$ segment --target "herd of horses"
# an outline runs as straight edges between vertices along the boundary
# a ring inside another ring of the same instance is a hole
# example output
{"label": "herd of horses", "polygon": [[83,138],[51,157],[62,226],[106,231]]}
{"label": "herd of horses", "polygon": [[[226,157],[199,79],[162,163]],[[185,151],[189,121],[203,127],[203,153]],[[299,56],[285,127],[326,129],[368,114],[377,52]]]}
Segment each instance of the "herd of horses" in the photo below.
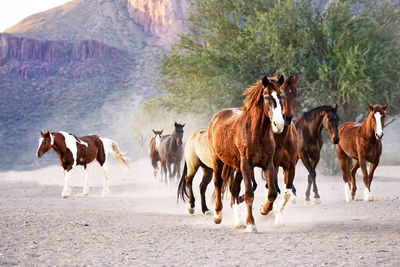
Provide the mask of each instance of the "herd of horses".
{"label": "herd of horses", "polygon": [[[365,187],[364,194],[364,201],[372,201],[371,186],[374,172],[379,163],[381,153],[384,122],[388,105],[368,105],[369,113],[362,123],[350,122],[339,125],[338,107],[323,105],[304,113],[300,117],[293,119],[296,104],[298,77],[278,75],[274,77],[265,76],[244,91],[244,107],[219,110],[211,119],[207,128],[197,129],[183,145],[184,124],[175,123],[173,134],[163,135],[163,131],[153,131],[154,135],[149,144],[149,152],[155,178],[159,173],[163,182],[179,180],[177,196],[184,200],[189,199],[189,213],[194,213],[195,201],[192,185],[194,177],[200,166],[204,172],[200,187],[202,213],[213,213],[214,222],[218,224],[222,222],[222,196],[229,190],[237,228],[245,228],[251,232],[257,232],[253,215],[254,192],[257,186],[254,174],[254,167],[261,168],[268,192],[265,202],[260,206],[260,213],[267,216],[274,208],[275,222],[279,222],[286,204],[291,199],[296,199],[296,191],[294,183],[296,164],[300,158],[308,172],[308,182],[305,194],[306,201],[310,201],[310,192],[312,186],[315,202],[319,203],[320,196],[316,182],[316,167],[319,161],[322,144],[322,130],[326,129],[336,149],[345,185],[345,195],[346,201],[354,200],[356,192],[355,174],[360,167]],[[57,153],[64,171],[64,186],[61,197],[70,197],[71,191],[69,183],[71,170],[78,165],[82,165],[85,169],[90,162],[97,160],[104,170],[104,181],[102,195],[108,194],[108,154],[113,155],[123,166],[127,167],[127,158],[115,141],[94,135],[80,137],[66,132],[41,132],[37,154],[38,158],[51,149]],[[208,209],[205,195],[207,186],[214,178],[214,213]],[[285,189],[281,192],[278,183],[278,171],[280,166],[283,170]],[[244,201],[246,205],[245,223],[240,214],[239,206]],[[87,171],[85,174],[85,183],[82,194],[87,195],[89,191]],[[273,206],[280,192],[282,196],[280,204]],[[244,194],[240,196],[242,180],[244,185]],[[184,159],[184,167],[181,173],[181,164]],[[369,172],[366,163],[370,163]]]}
{"label": "herd of horses", "polygon": [[[167,179],[166,165],[170,178],[174,177],[178,173],[170,171],[170,165],[180,166],[175,160],[185,158],[184,168],[179,182],[177,196],[184,201],[189,200],[189,213],[194,214],[195,202],[192,185],[194,177],[200,166],[204,172],[200,186],[201,206],[203,214],[213,214],[214,223],[220,224],[222,220],[222,197],[229,188],[235,219],[235,228],[245,228],[251,232],[257,232],[253,215],[254,190],[258,187],[254,177],[254,167],[262,168],[268,192],[265,202],[260,208],[260,213],[265,216],[272,211],[280,189],[278,185],[278,171],[280,166],[283,170],[285,187],[281,202],[275,206],[275,222],[279,223],[285,206],[290,199],[296,199],[296,191],[294,183],[296,163],[300,159],[308,171],[308,182],[305,194],[306,201],[310,201],[310,192],[312,187],[316,204],[321,202],[316,181],[316,167],[319,161],[323,142],[322,131],[325,127],[330,136],[332,143],[336,145],[336,150],[342,171],[346,201],[354,200],[356,191],[355,176],[357,169],[361,167],[365,188],[364,201],[372,201],[371,182],[382,152],[382,138],[387,105],[368,105],[369,114],[361,123],[349,122],[339,125],[338,107],[323,105],[304,113],[300,117],[293,119],[296,102],[298,77],[293,75],[285,79],[282,74],[275,77],[264,77],[244,92],[244,104],[242,108],[230,108],[219,111],[211,118],[208,128],[201,128],[191,134],[183,150],[176,140],[181,140],[182,125],[175,123],[175,130],[172,135],[162,136],[162,131],[153,131],[155,135],[150,142],[150,155],[156,178],[158,167],[157,161],[161,162],[161,175],[163,180]],[[205,195],[206,189],[214,176],[214,213],[208,209]],[[246,217],[244,223],[239,208],[241,202],[246,202]],[[242,180],[244,184],[244,194],[240,196]],[[175,145],[174,151],[167,148],[172,147],[171,142]],[[370,168],[367,172],[367,163],[370,163]]]}

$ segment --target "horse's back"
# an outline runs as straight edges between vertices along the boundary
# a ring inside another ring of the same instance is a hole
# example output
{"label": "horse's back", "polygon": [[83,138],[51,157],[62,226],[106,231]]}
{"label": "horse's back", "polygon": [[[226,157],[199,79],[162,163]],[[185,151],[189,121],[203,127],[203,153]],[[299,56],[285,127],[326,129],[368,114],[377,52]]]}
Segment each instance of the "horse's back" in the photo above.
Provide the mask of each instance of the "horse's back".
{"label": "horse's back", "polygon": [[211,152],[208,139],[208,133],[207,128],[201,128],[192,133],[193,134],[189,137],[185,147],[185,158],[188,163],[194,160],[199,160],[208,167],[212,169],[212,163]]}

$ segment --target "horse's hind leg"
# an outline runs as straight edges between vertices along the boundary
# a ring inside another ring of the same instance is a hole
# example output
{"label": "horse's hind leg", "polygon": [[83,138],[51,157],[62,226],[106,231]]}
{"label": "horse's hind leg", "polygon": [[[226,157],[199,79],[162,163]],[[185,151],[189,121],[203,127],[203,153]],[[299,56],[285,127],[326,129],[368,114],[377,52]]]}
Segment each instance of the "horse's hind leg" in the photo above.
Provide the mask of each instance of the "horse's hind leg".
{"label": "horse's hind leg", "polygon": [[320,204],[321,203],[317,185],[316,182],[316,172],[315,170],[320,158],[319,159],[319,155],[315,158],[311,158],[311,165],[313,172],[312,171],[312,176],[313,180],[312,180],[314,196],[314,201],[316,204]]}
{"label": "horse's hind leg", "polygon": [[[350,179],[351,177],[351,197],[353,201],[355,199],[356,189],[357,191],[356,182],[356,173],[360,165],[358,160],[357,159],[353,165],[352,165],[350,173],[351,174]],[[349,157],[349,167],[352,160]]]}
{"label": "horse's hind leg", "polygon": [[90,189],[88,185],[89,174],[88,172],[87,165],[84,165],[85,175],[85,181],[83,189],[83,195],[88,195]]}
{"label": "horse's hind leg", "polygon": [[222,208],[223,210],[222,197],[221,195],[223,182],[222,176],[223,162],[215,155],[213,155],[214,176],[214,193],[215,203],[214,214],[213,219],[216,224],[220,224],[222,220]]}
{"label": "horse's hind leg", "polygon": [[103,168],[104,179],[103,180],[103,187],[102,191],[101,196],[104,196],[103,197],[108,195],[109,193],[109,188],[108,181],[109,179],[108,166],[107,164],[103,164],[102,168]]}
{"label": "horse's hind leg", "polygon": [[306,198],[305,200],[308,201],[310,201],[310,196],[311,186],[313,183],[314,178],[316,175],[315,170],[313,169],[310,161],[309,158],[301,154],[300,157],[304,165],[308,171],[309,173],[308,178],[308,182],[305,194]]}
{"label": "horse's hind leg", "polygon": [[210,182],[211,182],[213,173],[213,170],[207,167],[203,167],[203,176],[202,181],[199,186],[200,190],[201,200],[202,210],[203,214],[212,214],[212,213],[208,208],[206,202],[206,195],[205,197],[207,187]]}
{"label": "horse's hind leg", "polygon": [[240,170],[237,170],[229,174],[233,176],[233,177],[232,181],[230,185],[231,197],[231,204],[233,207],[234,216],[235,224],[235,228],[245,228],[246,226],[243,220],[241,213],[241,212],[239,204],[243,202],[245,197],[244,196],[239,196],[241,188],[241,183],[243,179],[242,175]]}

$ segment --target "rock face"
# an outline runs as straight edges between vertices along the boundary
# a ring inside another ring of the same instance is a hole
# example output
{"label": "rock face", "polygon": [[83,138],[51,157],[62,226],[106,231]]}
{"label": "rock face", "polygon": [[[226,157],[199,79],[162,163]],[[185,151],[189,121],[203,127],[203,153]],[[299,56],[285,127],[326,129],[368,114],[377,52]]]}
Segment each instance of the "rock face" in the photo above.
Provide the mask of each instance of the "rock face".
{"label": "rock face", "polygon": [[65,65],[74,62],[78,62],[82,65],[85,65],[85,73],[70,73],[71,78],[93,77],[93,76],[104,73],[106,66],[97,64],[85,64],[85,60],[93,58],[107,58],[111,60],[127,53],[114,47],[110,47],[100,42],[92,40],[83,40],[76,43],[71,43],[63,41],[41,41],[29,38],[12,36],[8,34],[0,34],[0,73],[4,75],[15,73],[26,79],[42,76],[64,75],[59,70],[60,65]]}
{"label": "rock face", "polygon": [[190,2],[186,0],[128,0],[128,10],[131,17],[137,23],[143,26],[145,32],[150,34],[152,37],[151,41],[158,44],[165,45],[170,45],[176,41],[178,35],[186,32],[185,18],[187,20],[188,9],[190,6]]}

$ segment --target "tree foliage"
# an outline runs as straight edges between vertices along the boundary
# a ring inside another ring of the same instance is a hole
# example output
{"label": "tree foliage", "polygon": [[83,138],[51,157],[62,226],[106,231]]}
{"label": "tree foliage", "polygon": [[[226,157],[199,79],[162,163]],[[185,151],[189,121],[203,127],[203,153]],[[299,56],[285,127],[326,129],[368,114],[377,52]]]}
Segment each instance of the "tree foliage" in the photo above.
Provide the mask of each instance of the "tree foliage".
{"label": "tree foliage", "polygon": [[193,0],[193,8],[190,15],[190,33],[181,36],[179,41],[172,47],[172,52],[160,58],[161,79],[159,84],[166,94],[150,100],[146,105],[146,110],[150,111],[159,106],[168,111],[189,112],[209,117],[221,108],[241,106],[243,90],[258,79],[265,73],[269,74],[282,73],[286,75],[295,74],[300,76],[300,93],[299,110],[312,108],[317,105],[340,103],[343,120],[354,120],[357,115],[366,111],[365,103],[389,103],[392,112],[398,112],[400,108],[399,78],[400,66],[400,51],[399,47],[400,17],[399,9],[390,2],[375,0],[334,1],[329,5],[321,7],[312,6],[312,1],[298,0],[279,1],[275,0]]}

